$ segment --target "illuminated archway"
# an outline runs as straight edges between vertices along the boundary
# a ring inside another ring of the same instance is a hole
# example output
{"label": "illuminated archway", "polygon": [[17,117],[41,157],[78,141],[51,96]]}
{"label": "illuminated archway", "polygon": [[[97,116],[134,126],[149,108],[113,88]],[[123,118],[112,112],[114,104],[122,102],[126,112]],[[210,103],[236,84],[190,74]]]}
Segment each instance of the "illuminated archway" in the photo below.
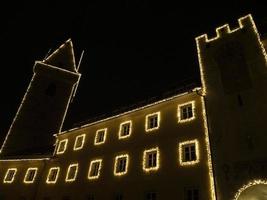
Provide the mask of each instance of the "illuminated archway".
{"label": "illuminated archway", "polygon": [[234,198],[234,200],[260,200],[267,199],[267,180],[254,180],[245,185],[239,189]]}

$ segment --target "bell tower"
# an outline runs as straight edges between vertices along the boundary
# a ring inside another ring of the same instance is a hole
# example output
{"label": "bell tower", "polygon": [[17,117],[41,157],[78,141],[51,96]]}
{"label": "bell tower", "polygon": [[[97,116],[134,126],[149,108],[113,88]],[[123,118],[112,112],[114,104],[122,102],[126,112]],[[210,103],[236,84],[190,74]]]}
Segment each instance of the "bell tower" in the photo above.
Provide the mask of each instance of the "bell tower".
{"label": "bell tower", "polygon": [[75,87],[79,80],[80,76],[76,67],[73,48],[71,39],[69,39],[54,52],[45,59],[41,61],[36,61],[33,70],[34,73],[30,83],[12,123],[3,144],[1,148],[1,157],[6,157],[31,155],[47,153],[51,153],[53,148],[54,140],[53,134],[60,132],[62,127],[67,110]]}
{"label": "bell tower", "polygon": [[213,38],[208,38],[206,34],[198,37],[196,39],[203,91],[205,99],[213,163],[217,198],[219,200],[233,200],[237,191],[245,185],[254,180],[259,180],[267,178],[267,156],[266,152],[267,136],[267,124],[266,120],[267,106],[267,61],[266,52],[262,43],[261,39],[251,15],[248,15],[238,20],[239,26],[235,28],[230,28],[228,24],[222,26],[216,29],[217,36]]}

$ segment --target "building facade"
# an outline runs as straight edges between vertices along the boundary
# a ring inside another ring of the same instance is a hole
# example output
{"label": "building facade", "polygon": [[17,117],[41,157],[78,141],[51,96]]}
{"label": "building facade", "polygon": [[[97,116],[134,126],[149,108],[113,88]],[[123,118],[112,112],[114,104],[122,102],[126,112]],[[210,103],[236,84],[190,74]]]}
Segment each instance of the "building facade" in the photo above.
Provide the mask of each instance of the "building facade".
{"label": "building facade", "polygon": [[[202,83],[200,87],[193,87],[167,98],[112,116],[90,123],[86,123],[66,131],[61,130],[68,106],[78,83],[80,76],[75,63],[72,43],[69,39],[57,50],[43,61],[35,62],[33,78],[22,102],[1,149],[0,172],[0,199],[36,200],[77,200],[104,200],[108,199],[121,200],[158,200],[173,199],[196,200],[236,200],[267,199],[267,162],[265,145],[267,141],[265,119],[267,96],[264,85],[267,80],[266,50],[250,14],[239,19],[239,27],[230,28],[227,24],[216,29],[217,37],[210,39],[205,34],[196,38],[196,42]],[[41,149],[46,149],[49,153],[44,154]]]}

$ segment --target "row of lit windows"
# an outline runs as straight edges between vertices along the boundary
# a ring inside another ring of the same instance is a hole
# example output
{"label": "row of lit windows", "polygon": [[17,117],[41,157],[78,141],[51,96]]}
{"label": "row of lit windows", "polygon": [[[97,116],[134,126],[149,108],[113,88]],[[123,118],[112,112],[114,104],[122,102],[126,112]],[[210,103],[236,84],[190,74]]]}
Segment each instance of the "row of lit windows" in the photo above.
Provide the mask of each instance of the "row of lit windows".
{"label": "row of lit windows", "polygon": [[[195,105],[194,101],[190,101],[192,102],[187,102],[186,104],[182,104],[178,106],[178,121],[179,123],[193,120],[195,117],[194,111]],[[160,112],[157,112],[146,115],[145,129],[147,133],[148,132],[158,129],[160,125]],[[132,129],[132,121],[126,121],[120,124],[119,133],[118,135],[119,139],[123,139],[128,137],[131,135]],[[107,132],[107,128],[103,128],[96,131],[94,142],[95,145],[100,145],[104,143],[105,143]],[[83,148],[86,134],[81,134],[83,135],[78,135],[75,140],[73,150],[77,151]],[[65,151],[67,147],[68,139],[64,139],[59,142],[57,150],[57,154],[63,154]]]}
{"label": "row of lit windows", "polygon": [[[179,151],[179,162],[181,166],[197,164],[199,161],[199,144],[197,140],[190,140],[192,141],[187,141],[179,143],[178,147]],[[160,152],[158,147],[148,149],[144,150],[143,155],[143,162],[142,160],[143,171],[147,172],[154,171],[158,170],[160,166]],[[120,154],[115,157],[114,164],[114,170],[113,172],[115,176],[121,176],[127,174],[128,170],[129,163],[130,161],[129,154]],[[90,162],[88,174],[88,180],[97,179],[100,177],[101,170],[103,163],[103,159],[95,159]],[[74,163],[69,166],[66,174],[65,181],[67,182],[71,182],[75,181],[78,171],[79,166],[78,163]],[[49,169],[47,178],[45,183],[52,184],[56,183],[57,179],[59,175],[60,169],[59,167],[53,167]],[[24,178],[24,183],[33,183],[37,174],[38,168],[28,168]],[[3,183],[11,183],[14,181],[17,170],[17,168],[9,168],[6,173],[4,179]]]}

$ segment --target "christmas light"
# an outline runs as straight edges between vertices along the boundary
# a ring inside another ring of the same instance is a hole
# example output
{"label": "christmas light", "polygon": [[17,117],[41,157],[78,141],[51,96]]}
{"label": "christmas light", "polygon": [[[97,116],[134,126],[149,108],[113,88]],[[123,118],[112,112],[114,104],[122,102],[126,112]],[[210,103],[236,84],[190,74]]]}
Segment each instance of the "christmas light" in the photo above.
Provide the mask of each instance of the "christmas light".
{"label": "christmas light", "polygon": [[6,173],[4,179],[3,183],[12,183],[14,181],[16,173],[17,173],[17,168],[9,168]]}
{"label": "christmas light", "polygon": [[66,139],[59,141],[59,142],[57,150],[57,154],[63,154],[65,151],[67,147],[68,141],[68,139]]}
{"label": "christmas light", "polygon": [[[117,176],[121,176],[127,173],[128,169],[129,161],[129,155],[127,154],[121,154],[123,155],[119,155],[115,157],[114,168],[114,175]],[[118,167],[119,168],[118,164],[119,166],[119,162],[121,159],[125,159],[126,160],[125,165],[125,171],[123,171],[117,172]]]}
{"label": "christmas light", "polygon": [[[92,160],[90,163],[90,165],[88,173],[88,179],[90,180],[94,179],[98,179],[100,177],[100,173],[102,166],[102,159],[94,159],[96,160]],[[92,170],[96,170],[95,169],[95,165],[98,165],[97,169],[97,173],[96,174],[92,174]],[[94,166],[94,169],[93,168]]]}
{"label": "christmas light", "polygon": [[[149,132],[159,129],[160,125],[160,112],[157,112],[153,113],[146,115],[145,127],[145,131],[148,132]],[[158,125],[154,127],[150,127],[150,122],[151,118],[154,118],[155,117],[157,122],[156,125]]]}
{"label": "christmas light", "polygon": [[76,137],[74,146],[73,150],[76,151],[82,149],[84,144],[85,138],[85,136],[87,135],[83,134],[81,135],[80,135]]}
{"label": "christmas light", "polygon": [[[105,129],[100,129],[96,131],[94,143],[94,145],[99,145],[105,143],[107,132],[107,128],[103,128]],[[102,134],[104,135],[101,135]]]}
{"label": "christmas light", "polygon": [[[178,123],[182,123],[191,121],[195,119],[195,101],[191,101],[183,104],[179,104],[178,107],[177,111]],[[183,107],[185,107],[186,106],[191,106],[192,112],[192,116],[187,118],[183,119],[182,115],[182,111]]]}
{"label": "christmas light", "polygon": [[[132,121],[130,120],[128,121],[122,122],[120,125],[119,131],[118,135],[119,139],[124,139],[130,137],[130,136],[132,132]],[[124,134],[124,126],[126,126],[129,125],[128,133],[126,134]]]}
{"label": "christmas light", "polygon": [[[199,150],[199,144],[198,140],[195,139],[195,140],[184,141],[184,142],[179,143],[179,149],[178,153],[179,157],[179,163],[181,166],[194,165],[198,163],[199,163],[200,159]],[[195,160],[188,161],[184,161],[183,158],[184,152],[183,148],[188,145],[193,145],[195,146],[195,150],[196,158]]]}
{"label": "christmas light", "polygon": [[[29,184],[34,183],[35,178],[37,174],[38,168],[28,168],[24,178],[24,182],[25,184]],[[33,175],[31,178],[31,174],[33,171]]]}
{"label": "christmas light", "polygon": [[[143,170],[146,172],[157,171],[159,169],[160,165],[160,155],[159,148],[157,147],[149,149],[148,149],[143,152]],[[153,153],[155,152],[156,154],[156,166],[147,166],[147,155],[150,153],[154,152]]]}
{"label": "christmas light", "polygon": [[[67,172],[67,174],[65,180],[67,182],[71,182],[75,181],[78,171],[78,163],[73,164],[69,165]],[[74,174],[73,175],[72,170],[74,170]]]}
{"label": "christmas light", "polygon": [[[55,184],[57,181],[60,171],[60,167],[53,167],[49,169],[48,175],[46,181],[47,184]],[[54,174],[55,172],[55,176],[54,178]]]}

